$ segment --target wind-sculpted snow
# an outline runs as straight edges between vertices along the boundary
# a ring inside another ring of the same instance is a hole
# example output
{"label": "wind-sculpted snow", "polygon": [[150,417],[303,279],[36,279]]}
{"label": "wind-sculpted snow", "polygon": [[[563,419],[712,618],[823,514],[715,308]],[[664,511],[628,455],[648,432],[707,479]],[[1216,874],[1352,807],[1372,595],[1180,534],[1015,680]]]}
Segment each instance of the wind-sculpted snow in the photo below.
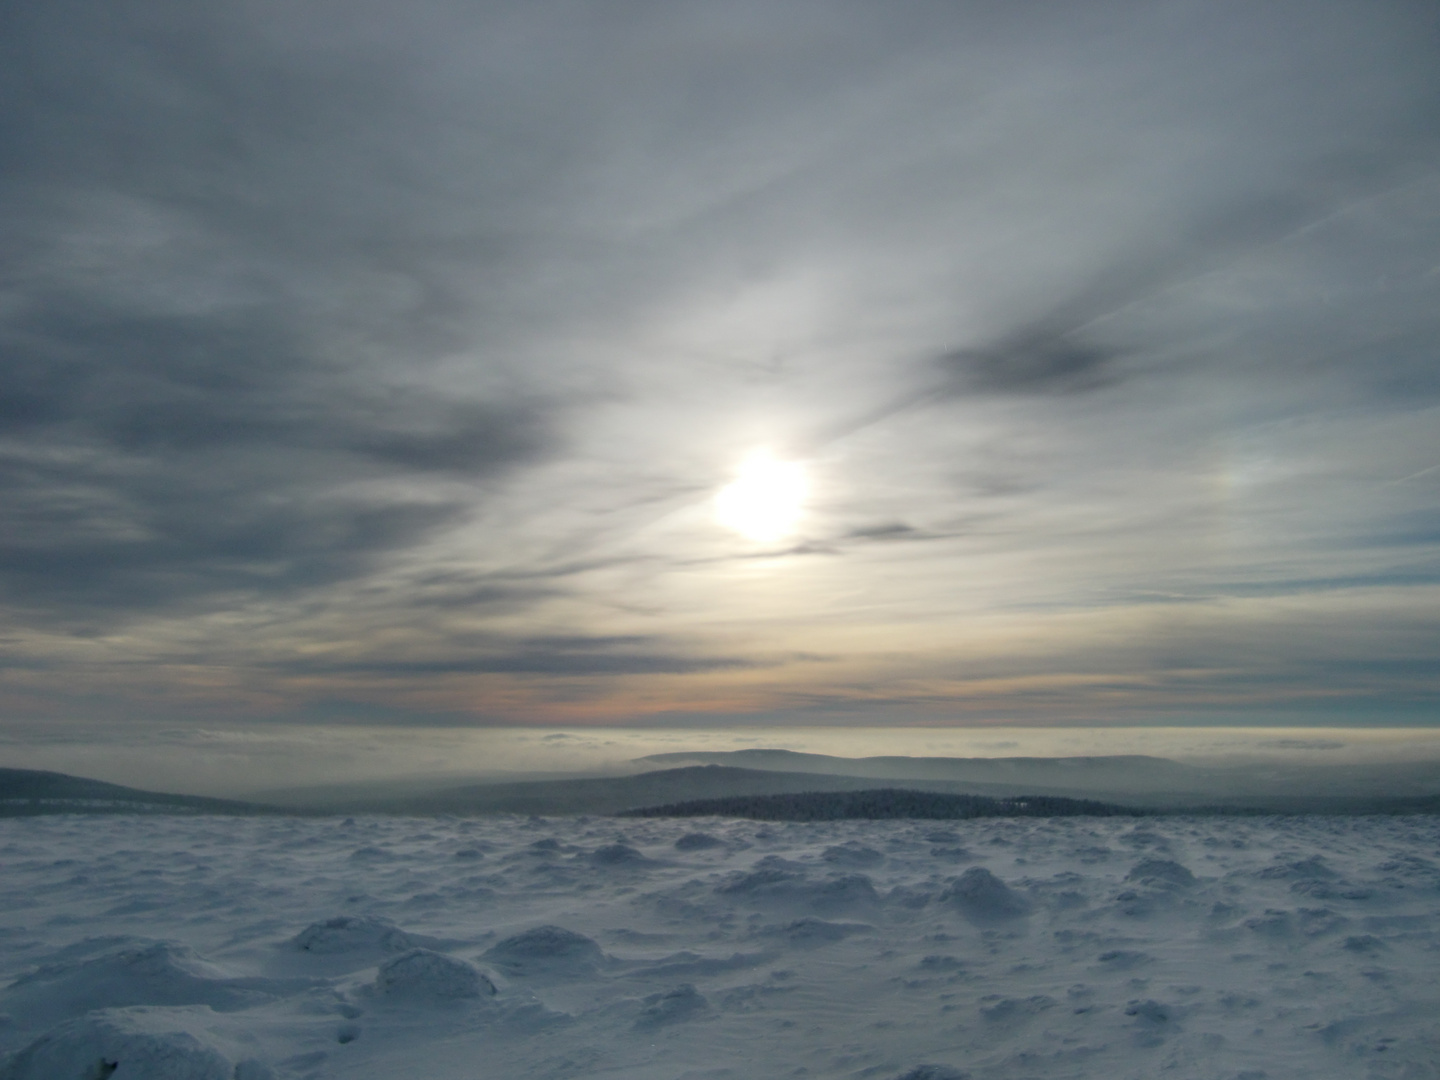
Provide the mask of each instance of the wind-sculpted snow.
{"label": "wind-sculpted snow", "polygon": [[217,1011],[233,1011],[258,1005],[311,985],[304,979],[235,978],[198,956],[189,946],[170,942],[154,942],[131,945],[84,960],[45,965],[18,978],[0,997],[12,1018],[25,1020],[35,1016],[82,1013],[93,1009],[137,1005],[206,1005]]}
{"label": "wind-sculpted snow", "polygon": [[589,974],[600,967],[605,959],[603,952],[593,939],[562,927],[547,925],[531,929],[502,941],[484,954],[485,959],[506,973],[513,976],[566,974],[577,975]]}
{"label": "wind-sculpted snow", "polygon": [[822,859],[837,866],[857,868],[871,868],[881,865],[884,861],[884,856],[879,852],[853,841],[849,841],[844,844],[828,847],[821,854]]}
{"label": "wind-sculpted snow", "polygon": [[318,955],[332,955],[356,952],[397,952],[415,947],[417,940],[389,920],[374,916],[355,916],[341,915],[311,925],[291,939],[298,950]]}
{"label": "wind-sculpted snow", "polygon": [[273,1080],[273,1070],[251,1058],[235,1063],[205,1035],[206,1017],[200,1010],[188,1015],[179,1010],[135,1008],[105,1010],[67,1021],[29,1045],[0,1071],[0,1080]]}
{"label": "wind-sculpted snow", "polygon": [[709,1003],[693,984],[683,984],[672,990],[647,996],[644,1000],[644,1008],[635,1026],[641,1029],[653,1028],[690,1019],[708,1010]]}
{"label": "wind-sculpted snow", "polygon": [[425,949],[416,949],[384,962],[379,966],[374,985],[375,991],[392,999],[415,999],[420,1000],[478,998],[492,996],[498,993],[493,983],[472,965],[462,960]]}
{"label": "wind-sculpted snow", "polygon": [[1440,1079],[1440,823],[1434,818],[1094,818],[776,822],[648,818],[334,819],[154,817],[31,817],[0,821],[0,1080],[472,1080],[957,1080],[1135,1080],[1163,1075],[1199,1080]]}
{"label": "wind-sculpted snow", "polygon": [[1026,898],[1016,892],[985,868],[973,867],[952,882],[939,897],[942,902],[948,901],[973,920],[982,921],[1009,919],[1030,913],[1032,905]]}
{"label": "wind-sculpted snow", "polygon": [[724,842],[717,838],[705,833],[687,833],[676,840],[673,845],[676,850],[687,852],[702,851],[724,846]]}
{"label": "wind-sculpted snow", "polygon": [[853,934],[874,930],[870,924],[832,922],[807,916],[783,926],[761,928],[763,933],[771,933],[783,937],[790,945],[798,947],[816,947],[841,941]]}

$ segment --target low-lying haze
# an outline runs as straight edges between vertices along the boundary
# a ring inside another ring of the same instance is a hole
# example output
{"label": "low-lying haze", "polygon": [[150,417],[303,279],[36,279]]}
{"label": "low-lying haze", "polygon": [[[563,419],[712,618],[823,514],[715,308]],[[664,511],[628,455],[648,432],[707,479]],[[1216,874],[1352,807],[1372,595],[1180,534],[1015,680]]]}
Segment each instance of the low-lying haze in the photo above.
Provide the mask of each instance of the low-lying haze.
{"label": "low-lying haze", "polygon": [[1391,729],[1091,728],[1040,729],[856,728],[673,730],[426,729],[398,732],[382,728],[273,726],[238,729],[128,728],[119,735],[105,730],[29,730],[0,743],[7,766],[57,771],[149,789],[189,794],[245,797],[274,789],[375,781],[435,782],[573,774],[604,775],[665,767],[637,760],[653,754],[773,748],[854,758],[881,755],[974,758],[1146,755],[1205,766],[1270,761],[1289,766],[1379,765],[1432,762],[1440,777],[1440,732],[1430,728]]}

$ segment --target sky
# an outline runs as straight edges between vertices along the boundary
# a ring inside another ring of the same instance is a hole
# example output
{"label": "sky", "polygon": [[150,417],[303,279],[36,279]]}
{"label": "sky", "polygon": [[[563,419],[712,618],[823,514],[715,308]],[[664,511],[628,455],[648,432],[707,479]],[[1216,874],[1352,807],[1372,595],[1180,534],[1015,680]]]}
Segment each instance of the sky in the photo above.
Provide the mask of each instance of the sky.
{"label": "sky", "polygon": [[662,3],[53,0],[0,3],[0,730],[16,747],[40,733],[342,725],[405,728],[645,726],[663,731],[810,726],[1436,725],[1440,700],[1440,17],[1432,0],[895,2],[671,0]]}

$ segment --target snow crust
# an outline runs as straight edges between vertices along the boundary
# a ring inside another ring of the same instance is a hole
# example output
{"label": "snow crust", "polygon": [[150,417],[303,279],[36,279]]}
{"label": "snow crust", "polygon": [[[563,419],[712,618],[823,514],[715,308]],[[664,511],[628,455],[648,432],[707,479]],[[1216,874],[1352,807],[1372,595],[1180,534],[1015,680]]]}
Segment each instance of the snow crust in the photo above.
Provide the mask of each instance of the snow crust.
{"label": "snow crust", "polygon": [[764,824],[713,819],[311,819],[167,818],[161,816],[18,818],[0,822],[0,1080],[265,1080],[513,1078],[968,1080],[1123,1080],[1164,1075],[1199,1080],[1440,1080],[1440,823],[1433,817],[1064,819],[1015,821]]}

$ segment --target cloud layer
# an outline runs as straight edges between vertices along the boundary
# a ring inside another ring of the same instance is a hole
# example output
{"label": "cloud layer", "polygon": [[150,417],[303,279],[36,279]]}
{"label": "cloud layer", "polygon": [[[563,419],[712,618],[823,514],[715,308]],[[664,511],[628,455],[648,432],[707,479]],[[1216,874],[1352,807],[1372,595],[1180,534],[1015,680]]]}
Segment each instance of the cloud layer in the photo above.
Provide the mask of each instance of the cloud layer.
{"label": "cloud layer", "polygon": [[[1430,5],[1418,2],[969,4],[492,3],[200,5],[62,0],[0,12],[0,678],[0,700],[14,717],[192,714],[621,721],[639,717],[1084,720],[1265,710],[1365,722],[1433,713],[1440,609],[1440,61]],[[751,544],[716,527],[709,502],[745,455],[760,447],[805,463],[813,492],[801,533],[781,544]]]}

